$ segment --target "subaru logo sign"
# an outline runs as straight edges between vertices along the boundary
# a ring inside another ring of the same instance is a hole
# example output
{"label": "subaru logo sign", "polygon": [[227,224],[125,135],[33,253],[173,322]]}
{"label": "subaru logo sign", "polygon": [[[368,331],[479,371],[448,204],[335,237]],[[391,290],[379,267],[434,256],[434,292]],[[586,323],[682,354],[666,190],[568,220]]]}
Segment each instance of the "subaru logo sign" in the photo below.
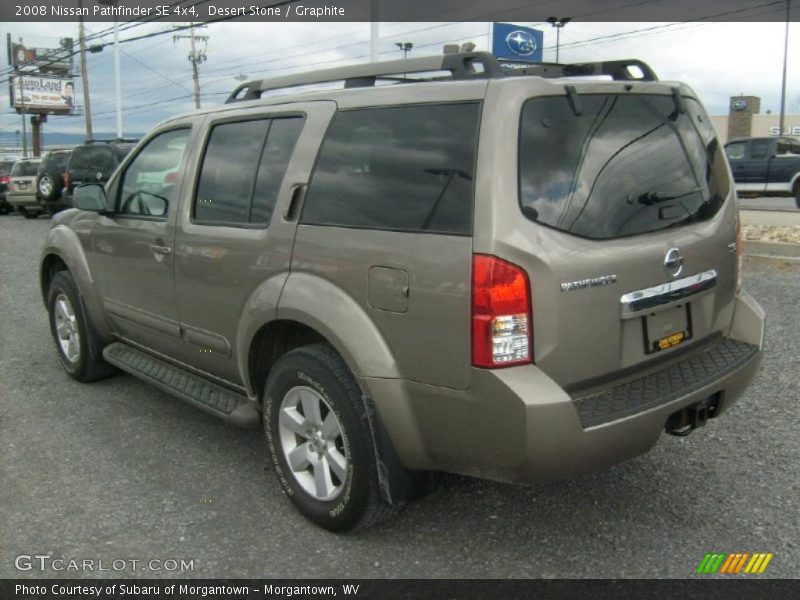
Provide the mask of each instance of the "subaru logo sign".
{"label": "subaru logo sign", "polygon": [[517,30],[510,33],[506,36],[506,45],[510,52],[516,55],[523,56],[529,56],[535,53],[537,49],[537,44],[535,39],[532,34],[526,31]]}
{"label": "subaru logo sign", "polygon": [[491,46],[493,55],[504,65],[513,67],[522,66],[532,62],[541,62],[543,58],[543,32],[526,26],[510,23],[494,23],[492,31],[492,42]]}

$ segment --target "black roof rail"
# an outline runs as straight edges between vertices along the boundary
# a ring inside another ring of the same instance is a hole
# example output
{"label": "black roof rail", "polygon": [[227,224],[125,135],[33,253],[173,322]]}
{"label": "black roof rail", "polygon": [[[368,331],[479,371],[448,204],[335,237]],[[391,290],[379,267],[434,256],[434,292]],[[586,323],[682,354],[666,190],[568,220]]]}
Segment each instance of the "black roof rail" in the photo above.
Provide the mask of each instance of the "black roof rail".
{"label": "black roof rail", "polygon": [[137,143],[139,140],[139,138],[112,138],[106,139],[88,138],[85,140],[85,144],[108,143]]}
{"label": "black roof rail", "polygon": [[505,67],[489,52],[469,52],[361,64],[283,76],[271,79],[249,81],[237,86],[227,99],[226,103],[259,99],[264,92],[306,85],[343,81],[346,88],[374,86],[377,80],[387,80],[407,83],[421,81],[442,81],[442,77],[419,79],[408,76],[417,73],[449,71],[448,80],[482,79],[532,75],[549,78],[606,75],[620,81],[658,81],[657,77],[649,65],[639,59],[631,59],[586,63],[565,64],[553,63],[533,63],[522,68]]}

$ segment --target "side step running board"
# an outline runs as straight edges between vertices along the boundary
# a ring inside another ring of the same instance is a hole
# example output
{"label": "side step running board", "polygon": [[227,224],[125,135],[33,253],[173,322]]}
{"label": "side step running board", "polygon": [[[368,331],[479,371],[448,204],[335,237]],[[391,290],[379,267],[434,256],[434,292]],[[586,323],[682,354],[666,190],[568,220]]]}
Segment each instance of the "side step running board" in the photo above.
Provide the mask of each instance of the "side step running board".
{"label": "side step running board", "polygon": [[260,416],[256,408],[245,395],[237,393],[224,387],[208,381],[203,378],[123,343],[116,342],[107,346],[103,351],[103,357],[107,362],[188,403],[231,424],[242,427],[256,426],[260,421]]}

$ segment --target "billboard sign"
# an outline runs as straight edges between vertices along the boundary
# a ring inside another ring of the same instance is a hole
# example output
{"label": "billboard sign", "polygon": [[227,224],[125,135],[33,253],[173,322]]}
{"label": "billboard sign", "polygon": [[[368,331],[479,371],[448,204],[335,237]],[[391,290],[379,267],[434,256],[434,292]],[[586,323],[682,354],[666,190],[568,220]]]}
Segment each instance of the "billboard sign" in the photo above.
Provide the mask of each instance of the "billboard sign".
{"label": "billboard sign", "polygon": [[[69,72],[71,68],[72,62],[71,52],[63,47],[58,49],[40,48],[29,48],[19,43],[11,43],[10,54],[9,56],[11,65],[16,69],[26,71],[36,69],[43,69],[51,71],[61,71],[65,73]],[[67,38],[63,41],[71,48],[72,40]]]}
{"label": "billboard sign", "polygon": [[69,78],[47,77],[35,75],[15,75],[12,79],[12,87],[11,106],[21,111],[32,112],[48,112],[71,113],[74,109],[74,85],[73,80]]}
{"label": "billboard sign", "polygon": [[543,32],[532,28],[508,23],[493,23],[493,36],[492,53],[502,63],[520,63],[541,62],[543,58]]}

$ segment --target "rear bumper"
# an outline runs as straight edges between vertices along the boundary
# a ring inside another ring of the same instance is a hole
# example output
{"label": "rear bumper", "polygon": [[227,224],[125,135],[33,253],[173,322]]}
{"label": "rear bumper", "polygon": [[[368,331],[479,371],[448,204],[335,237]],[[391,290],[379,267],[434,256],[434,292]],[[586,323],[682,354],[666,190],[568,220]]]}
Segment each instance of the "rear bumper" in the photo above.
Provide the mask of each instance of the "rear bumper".
{"label": "rear bumper", "polygon": [[[658,369],[639,374],[588,395],[572,397],[534,365],[491,371],[475,369],[470,389],[461,392],[395,380],[365,380],[403,463],[409,468],[442,470],[508,482],[527,483],[605,467],[646,452],[659,440],[669,416],[687,406],[719,393],[719,405],[713,416],[718,417],[736,402],[759,368],[762,356],[764,325],[764,310],[744,292],[737,298],[730,337],[720,337]],[[587,402],[593,398],[595,410],[587,410]],[[667,379],[672,369],[672,384]],[[712,354],[718,362],[709,361]]]}
{"label": "rear bumper", "polygon": [[20,206],[26,208],[42,208],[43,206],[35,194],[26,195],[20,194],[9,194],[7,199],[10,204],[14,206]]}

